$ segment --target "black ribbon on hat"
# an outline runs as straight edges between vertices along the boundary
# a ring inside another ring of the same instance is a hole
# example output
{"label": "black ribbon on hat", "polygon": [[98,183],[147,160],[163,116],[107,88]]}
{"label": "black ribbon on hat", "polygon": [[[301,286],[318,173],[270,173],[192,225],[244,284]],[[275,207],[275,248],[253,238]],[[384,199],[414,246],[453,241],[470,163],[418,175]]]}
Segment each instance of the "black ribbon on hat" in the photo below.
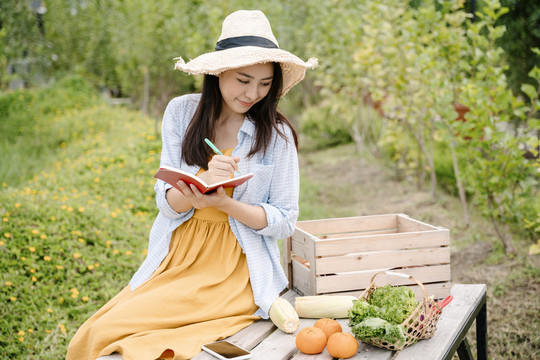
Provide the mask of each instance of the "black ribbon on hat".
{"label": "black ribbon on hat", "polygon": [[224,39],[217,42],[215,49],[217,51],[224,50],[237,47],[246,46],[254,46],[266,48],[271,48],[278,49],[279,47],[274,43],[270,40],[262,37],[256,36],[241,36]]}

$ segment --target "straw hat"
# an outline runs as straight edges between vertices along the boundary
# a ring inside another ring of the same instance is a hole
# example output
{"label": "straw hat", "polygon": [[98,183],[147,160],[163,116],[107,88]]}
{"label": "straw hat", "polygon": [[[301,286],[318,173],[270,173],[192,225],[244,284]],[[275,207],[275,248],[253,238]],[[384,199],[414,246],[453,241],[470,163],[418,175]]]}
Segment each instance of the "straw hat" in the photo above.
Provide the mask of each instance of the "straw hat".
{"label": "straw hat", "polygon": [[260,10],[239,10],[229,15],[223,22],[221,35],[218,40],[215,51],[201,55],[187,63],[180,57],[176,59],[175,68],[194,75],[210,74],[217,75],[226,70],[248,66],[261,63],[276,62],[280,63],[283,74],[283,88],[281,96],[304,78],[306,69],[314,69],[318,64],[317,58],[311,58],[306,62],[294,55],[284,50],[280,49],[277,41],[272,32],[271,26],[265,15]]}

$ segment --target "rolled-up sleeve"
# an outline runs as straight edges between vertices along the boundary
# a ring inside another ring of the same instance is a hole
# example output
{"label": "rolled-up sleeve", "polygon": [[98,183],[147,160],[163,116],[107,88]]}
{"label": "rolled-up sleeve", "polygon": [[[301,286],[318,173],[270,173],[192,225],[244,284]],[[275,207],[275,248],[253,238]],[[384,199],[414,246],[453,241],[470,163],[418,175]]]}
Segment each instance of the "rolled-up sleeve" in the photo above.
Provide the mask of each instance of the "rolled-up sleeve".
{"label": "rolled-up sleeve", "polygon": [[[164,113],[161,130],[162,138],[162,149],[160,166],[166,165],[177,168],[181,168],[181,150],[183,135],[186,124],[182,124],[182,111],[185,111],[185,101],[179,101],[179,98],[174,98],[168,105]],[[164,217],[173,220],[179,220],[186,217],[190,217],[194,210],[192,209],[182,213],[178,213],[171,207],[166,198],[166,192],[173,186],[161,180],[157,180],[154,188],[156,193],[156,201],[157,207]]]}
{"label": "rolled-up sleeve", "polygon": [[265,211],[268,225],[264,228],[259,230],[254,230],[257,234],[267,236],[273,238],[284,238],[290,236],[294,231],[299,212],[298,204],[299,196],[299,173],[298,156],[290,128],[284,128],[282,129],[287,136],[287,141],[279,136],[277,136],[273,155],[274,171],[272,175],[267,202],[256,204],[263,207]]}

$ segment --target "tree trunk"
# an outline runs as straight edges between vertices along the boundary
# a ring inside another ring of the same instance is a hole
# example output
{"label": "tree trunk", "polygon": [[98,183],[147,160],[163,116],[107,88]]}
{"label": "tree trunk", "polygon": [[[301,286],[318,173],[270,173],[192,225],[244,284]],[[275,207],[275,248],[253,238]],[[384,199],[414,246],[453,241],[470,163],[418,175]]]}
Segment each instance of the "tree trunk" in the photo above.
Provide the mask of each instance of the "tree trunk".
{"label": "tree trunk", "polygon": [[459,196],[462,207],[463,213],[463,219],[465,224],[465,228],[469,228],[470,222],[467,203],[466,194],[462,181],[457,156],[455,149],[455,144],[452,140],[450,144],[454,172],[456,179],[456,185],[458,189]]}
{"label": "tree trunk", "polygon": [[143,70],[143,97],[141,107],[141,111],[146,115],[150,114],[149,113],[149,109],[150,87],[150,74],[149,67],[144,65]]}
{"label": "tree trunk", "polygon": [[497,235],[502,242],[505,248],[505,253],[509,254],[511,253],[515,253],[515,249],[513,245],[513,239],[509,230],[507,224],[503,224],[503,230],[499,225],[499,223],[496,218],[491,211],[494,205],[494,201],[492,195],[488,195],[488,204],[490,211],[490,218],[495,230]]}

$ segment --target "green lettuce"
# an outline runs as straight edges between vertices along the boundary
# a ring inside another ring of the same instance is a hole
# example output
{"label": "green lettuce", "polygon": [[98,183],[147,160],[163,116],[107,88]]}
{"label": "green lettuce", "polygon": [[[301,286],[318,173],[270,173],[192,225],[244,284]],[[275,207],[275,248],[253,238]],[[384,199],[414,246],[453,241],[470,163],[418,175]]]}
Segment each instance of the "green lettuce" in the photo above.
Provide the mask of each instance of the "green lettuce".
{"label": "green lettuce", "polygon": [[369,299],[369,304],[379,308],[379,317],[394,324],[400,324],[409,317],[417,306],[418,303],[413,292],[409,287],[403,286],[393,287],[395,286],[388,285],[375,289]]}
{"label": "green lettuce", "polygon": [[398,324],[392,324],[385,320],[375,317],[370,317],[351,327],[351,329],[356,338],[361,340],[368,341],[374,338],[390,343],[405,342],[404,327]]}
{"label": "green lettuce", "polygon": [[394,287],[389,285],[375,289],[368,300],[360,299],[354,302],[353,306],[348,310],[349,326],[357,339],[367,341],[374,338],[391,343],[399,341],[405,341],[404,328],[401,324],[409,317],[418,305],[414,294],[410,288],[404,286]]}

